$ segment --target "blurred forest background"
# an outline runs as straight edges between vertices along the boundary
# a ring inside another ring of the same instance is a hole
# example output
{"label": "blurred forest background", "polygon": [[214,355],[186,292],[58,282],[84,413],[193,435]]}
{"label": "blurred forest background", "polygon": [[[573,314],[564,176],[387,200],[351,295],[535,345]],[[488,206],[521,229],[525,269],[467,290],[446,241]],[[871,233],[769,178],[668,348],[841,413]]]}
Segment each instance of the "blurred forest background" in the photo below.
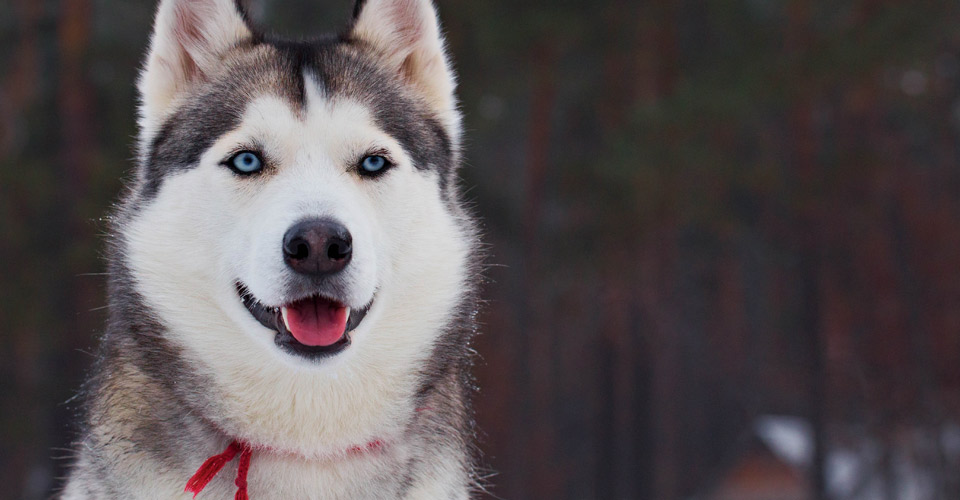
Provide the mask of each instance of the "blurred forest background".
{"label": "blurred forest background", "polygon": [[[438,0],[458,72],[468,138],[463,184],[481,216],[492,255],[479,350],[477,411],[493,494],[506,499],[911,500],[960,499],[960,4],[954,1],[832,0],[601,0]],[[8,0],[0,15],[0,498],[44,499],[60,482],[76,404],[72,399],[89,367],[105,314],[101,223],[133,162],[135,76],[148,40],[154,2],[145,0]],[[301,36],[339,29],[350,14],[350,0],[249,0],[253,17],[272,30]]]}

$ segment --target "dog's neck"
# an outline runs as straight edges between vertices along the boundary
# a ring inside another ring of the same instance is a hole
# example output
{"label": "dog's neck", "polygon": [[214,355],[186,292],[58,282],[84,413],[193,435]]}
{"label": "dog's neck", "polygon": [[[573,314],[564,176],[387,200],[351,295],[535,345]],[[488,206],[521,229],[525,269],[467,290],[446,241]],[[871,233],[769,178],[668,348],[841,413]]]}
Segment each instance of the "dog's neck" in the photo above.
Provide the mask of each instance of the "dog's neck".
{"label": "dog's neck", "polygon": [[[247,479],[254,450],[249,444],[241,442],[235,440],[231,442],[223,452],[209,457],[186,483],[185,492],[193,493],[196,497],[209,483],[235,456],[239,454],[239,460],[235,482],[237,489],[235,498],[248,499],[247,488]],[[363,446],[356,446],[349,449],[344,453],[347,455],[355,455],[375,452],[383,449],[385,445],[382,440],[375,440]],[[265,452],[276,452],[267,448]]]}

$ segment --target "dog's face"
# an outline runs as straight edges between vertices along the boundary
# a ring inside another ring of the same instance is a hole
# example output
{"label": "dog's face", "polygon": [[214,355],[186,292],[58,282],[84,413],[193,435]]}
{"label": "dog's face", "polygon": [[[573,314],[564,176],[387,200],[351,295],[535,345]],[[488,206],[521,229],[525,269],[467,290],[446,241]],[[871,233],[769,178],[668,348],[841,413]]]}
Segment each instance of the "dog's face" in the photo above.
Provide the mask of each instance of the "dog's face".
{"label": "dog's face", "polygon": [[336,449],[387,433],[409,414],[420,371],[460,300],[473,235],[456,207],[453,182],[459,126],[450,74],[430,0],[372,0],[358,5],[357,18],[349,36],[310,44],[270,42],[253,33],[231,0],[163,0],[159,9],[151,51],[141,82],[141,165],[122,232],[125,260],[142,299],[167,329],[169,339],[212,386],[208,418],[233,435],[310,454]]}

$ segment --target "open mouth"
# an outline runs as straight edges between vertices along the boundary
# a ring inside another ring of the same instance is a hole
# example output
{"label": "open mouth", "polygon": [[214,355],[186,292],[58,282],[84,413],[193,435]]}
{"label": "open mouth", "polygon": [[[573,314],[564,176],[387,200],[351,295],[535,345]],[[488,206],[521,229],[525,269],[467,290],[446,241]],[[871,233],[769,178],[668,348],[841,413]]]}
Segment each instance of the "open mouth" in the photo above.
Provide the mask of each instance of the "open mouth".
{"label": "open mouth", "polygon": [[372,303],[358,309],[352,309],[333,299],[318,295],[301,298],[279,307],[269,307],[259,302],[242,283],[237,282],[236,287],[239,297],[247,309],[260,324],[276,332],[275,343],[282,349],[288,353],[312,359],[333,355],[345,349],[351,342],[350,334],[358,327],[369,310]]}

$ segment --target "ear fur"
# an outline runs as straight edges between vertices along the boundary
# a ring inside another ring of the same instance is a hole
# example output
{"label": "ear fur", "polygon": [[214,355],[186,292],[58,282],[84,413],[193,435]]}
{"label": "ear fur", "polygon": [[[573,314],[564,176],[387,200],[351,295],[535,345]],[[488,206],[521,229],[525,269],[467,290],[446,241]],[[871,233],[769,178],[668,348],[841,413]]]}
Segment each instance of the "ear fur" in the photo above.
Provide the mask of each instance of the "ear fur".
{"label": "ear fur", "polygon": [[235,0],[161,0],[157,11],[149,54],[139,80],[139,88],[142,100],[140,112],[141,126],[146,134],[156,126],[169,111],[174,100],[182,91],[207,78],[210,73],[216,69],[218,60],[228,51],[240,42],[253,36],[252,32],[246,23],[244,14]]}
{"label": "ear fur", "polygon": [[431,0],[357,0],[354,10],[355,21],[349,38],[367,43],[381,56],[385,65],[398,73],[409,83],[419,90],[431,106],[443,116],[452,118],[456,113],[455,88],[456,82],[445,52],[436,11]]}

